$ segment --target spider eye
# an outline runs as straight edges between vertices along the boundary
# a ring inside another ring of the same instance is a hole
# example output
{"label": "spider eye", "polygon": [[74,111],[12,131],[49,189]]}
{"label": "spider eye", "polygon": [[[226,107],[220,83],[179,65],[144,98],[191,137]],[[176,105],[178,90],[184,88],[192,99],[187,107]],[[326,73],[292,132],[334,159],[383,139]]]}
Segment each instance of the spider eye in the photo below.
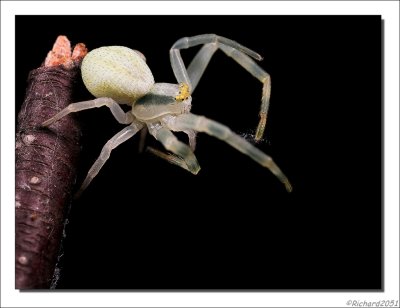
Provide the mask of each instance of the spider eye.
{"label": "spider eye", "polygon": [[190,95],[189,87],[188,84],[184,83],[181,83],[179,86],[180,90],[178,94],[175,98],[176,101],[181,102],[187,99]]}

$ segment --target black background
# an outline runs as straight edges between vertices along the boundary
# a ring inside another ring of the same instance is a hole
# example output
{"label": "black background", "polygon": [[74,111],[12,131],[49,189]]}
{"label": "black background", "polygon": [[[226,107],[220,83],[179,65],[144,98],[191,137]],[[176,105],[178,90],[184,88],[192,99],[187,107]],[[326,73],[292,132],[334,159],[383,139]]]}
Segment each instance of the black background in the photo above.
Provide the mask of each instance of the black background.
{"label": "black background", "polygon": [[[215,33],[232,39],[260,53],[265,58],[260,64],[272,77],[271,104],[264,142],[256,146],[273,157],[294,185],[290,195],[270,172],[217,139],[200,133],[196,153],[202,169],[197,176],[150,155],[138,153],[139,135],[114,150],[110,159],[80,199],[72,205],[67,229],[59,288],[80,289],[298,289],[378,289],[382,287],[381,244],[382,182],[381,21],[379,16],[16,16],[16,110],[22,105],[28,72],[40,65],[59,34],[67,35],[73,44],[84,42],[90,50],[101,46],[121,45],[142,51],[157,82],[175,82],[169,60],[169,47],[181,37],[207,33]],[[193,95],[193,113],[204,115],[227,125],[240,134],[253,132],[257,124],[262,84],[218,50]],[[116,122],[107,108],[82,112],[78,115],[83,129],[81,166],[77,184],[81,183],[105,142],[124,127]],[[75,101],[90,99],[91,95],[79,83]],[[198,48],[181,51],[187,66]],[[162,149],[158,143],[148,136],[147,144]]]}

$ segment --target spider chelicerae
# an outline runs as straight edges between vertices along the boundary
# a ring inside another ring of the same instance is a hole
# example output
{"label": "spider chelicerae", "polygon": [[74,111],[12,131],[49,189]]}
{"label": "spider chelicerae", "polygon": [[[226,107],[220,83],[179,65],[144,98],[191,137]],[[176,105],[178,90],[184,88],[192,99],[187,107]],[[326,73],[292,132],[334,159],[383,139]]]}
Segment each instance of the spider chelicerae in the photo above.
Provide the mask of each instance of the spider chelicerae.
{"label": "spider chelicerae", "polygon": [[[70,113],[103,106],[107,106],[119,123],[128,125],[108,141],[104,146],[98,158],[90,169],[76,196],[79,196],[87,187],[108,159],[113,149],[133,136],[144,127],[171,153],[165,153],[151,148],[152,153],[195,174],[199,173],[200,167],[194,154],[197,132],[204,132],[222,140],[270,170],[285,186],[288,191],[292,191],[292,186],[284,174],[271,158],[243,138],[231,131],[228,127],[208,118],[190,113],[192,99],[191,95],[196,87],[214,53],[219,49],[238,63],[257,79],[263,83],[259,122],[254,139],[258,141],[262,138],[265,129],[271,89],[270,76],[252,59],[261,60],[262,56],[232,40],[213,34],[204,34],[196,36],[182,38],[175,42],[170,50],[170,57],[172,68],[178,84],[164,83],[155,83],[152,73],[146,63],[145,57],[139,51],[120,46],[101,47],[93,50],[86,55],[81,66],[82,78],[87,89],[96,99],[71,104],[41,125],[48,126]],[[186,70],[179,51],[198,45],[205,45],[200,49]],[[189,140],[189,146],[179,140],[171,131],[187,133]],[[132,107],[130,111],[124,112],[119,104],[126,104]]]}

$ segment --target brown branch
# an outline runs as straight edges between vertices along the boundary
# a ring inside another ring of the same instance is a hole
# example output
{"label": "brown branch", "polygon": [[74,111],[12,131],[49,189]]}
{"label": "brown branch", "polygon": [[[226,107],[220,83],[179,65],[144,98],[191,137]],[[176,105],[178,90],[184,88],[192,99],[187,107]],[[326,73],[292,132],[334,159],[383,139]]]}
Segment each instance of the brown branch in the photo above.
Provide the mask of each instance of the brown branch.
{"label": "brown branch", "polygon": [[80,150],[80,128],[74,117],[67,117],[52,125],[51,129],[40,128],[40,124],[71,103],[72,97],[73,84],[78,75],[80,62],[87,52],[86,47],[82,44],[78,44],[72,53],[69,40],[64,36],[59,36],[41,67],[30,72],[28,79],[28,85],[25,99],[18,116],[18,124],[16,138],[16,256],[16,289],[49,288],[55,267],[60,246],[66,210],[70,204],[73,185],[75,181],[77,160]]}

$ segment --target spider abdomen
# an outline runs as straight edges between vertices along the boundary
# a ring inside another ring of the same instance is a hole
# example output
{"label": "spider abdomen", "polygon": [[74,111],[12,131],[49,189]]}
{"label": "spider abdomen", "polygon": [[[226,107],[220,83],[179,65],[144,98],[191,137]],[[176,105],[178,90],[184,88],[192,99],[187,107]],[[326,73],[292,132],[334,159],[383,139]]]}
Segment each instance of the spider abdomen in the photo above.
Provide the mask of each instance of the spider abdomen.
{"label": "spider abdomen", "polygon": [[122,46],[108,46],[98,48],[93,50],[87,54],[82,63],[81,69],[83,82],[90,93],[97,97],[109,97],[120,103],[130,105],[138,99],[148,93],[154,84],[154,78],[149,68],[141,55],[133,50]]}

